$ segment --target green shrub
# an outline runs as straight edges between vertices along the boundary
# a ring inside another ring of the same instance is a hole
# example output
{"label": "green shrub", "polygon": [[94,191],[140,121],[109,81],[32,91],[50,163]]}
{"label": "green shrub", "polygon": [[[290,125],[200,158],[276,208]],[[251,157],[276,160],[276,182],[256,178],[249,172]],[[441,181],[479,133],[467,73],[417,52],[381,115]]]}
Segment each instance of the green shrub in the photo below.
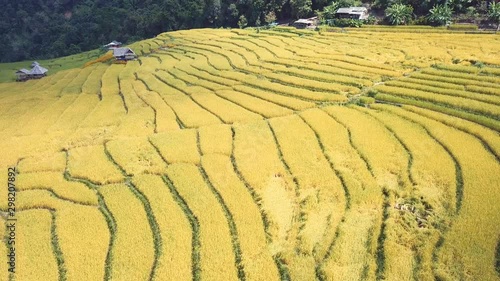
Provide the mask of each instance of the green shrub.
{"label": "green shrub", "polygon": [[431,23],[435,25],[447,25],[451,23],[452,13],[452,12],[451,8],[447,5],[440,5],[438,4],[433,7],[429,12],[428,18]]}
{"label": "green shrub", "polygon": [[419,16],[421,17],[417,17],[415,20],[411,21],[411,25],[428,25],[429,23],[427,17],[423,16]]}
{"label": "green shrub", "polygon": [[370,15],[365,21],[364,19],[364,24],[369,25],[373,25],[375,24],[377,20],[376,17]]}
{"label": "green shrub", "polygon": [[391,24],[395,25],[408,24],[412,17],[413,12],[413,8],[409,5],[399,4],[393,4],[385,10],[385,15]]}
{"label": "green shrub", "polygon": [[359,103],[357,104],[363,105],[367,105],[375,103],[375,98],[372,97],[362,96],[359,99]]}
{"label": "green shrub", "polygon": [[378,93],[379,92],[375,89],[369,89],[367,92],[367,96],[369,97],[373,97],[372,98],[376,96]]}
{"label": "green shrub", "polygon": [[355,19],[348,19],[342,18],[344,19],[332,19],[327,21],[328,23],[328,25],[338,27],[361,27],[363,24],[363,20]]}

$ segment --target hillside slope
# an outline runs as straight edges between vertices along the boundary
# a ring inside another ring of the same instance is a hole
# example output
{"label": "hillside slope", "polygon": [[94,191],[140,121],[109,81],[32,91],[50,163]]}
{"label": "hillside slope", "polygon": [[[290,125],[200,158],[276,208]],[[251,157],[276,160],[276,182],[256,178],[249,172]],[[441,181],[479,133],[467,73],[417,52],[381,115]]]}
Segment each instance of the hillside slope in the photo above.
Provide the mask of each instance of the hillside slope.
{"label": "hillside slope", "polygon": [[[7,183],[7,167],[17,168],[16,216],[19,224],[16,234],[16,280],[84,280],[382,280],[498,280],[500,272],[500,60],[500,36],[465,34],[360,30],[341,33],[317,33],[291,29],[255,30],[202,29],[164,33],[131,46],[140,57],[123,65],[102,63],[61,71],[38,80],[0,84],[0,166],[3,170],[0,177]],[[6,259],[9,248],[0,246],[0,280],[7,280]],[[7,188],[0,190],[1,221],[7,220]]]}

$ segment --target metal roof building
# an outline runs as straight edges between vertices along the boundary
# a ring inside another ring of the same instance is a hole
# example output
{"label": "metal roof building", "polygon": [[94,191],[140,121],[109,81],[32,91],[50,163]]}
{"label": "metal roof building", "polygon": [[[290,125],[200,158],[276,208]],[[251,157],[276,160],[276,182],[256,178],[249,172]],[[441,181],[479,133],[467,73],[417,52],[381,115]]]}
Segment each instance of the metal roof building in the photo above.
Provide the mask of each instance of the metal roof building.
{"label": "metal roof building", "polygon": [[364,19],[367,19],[369,15],[368,16],[368,12],[367,8],[363,7],[351,7],[347,8],[339,8],[336,12],[336,17],[339,18]]}

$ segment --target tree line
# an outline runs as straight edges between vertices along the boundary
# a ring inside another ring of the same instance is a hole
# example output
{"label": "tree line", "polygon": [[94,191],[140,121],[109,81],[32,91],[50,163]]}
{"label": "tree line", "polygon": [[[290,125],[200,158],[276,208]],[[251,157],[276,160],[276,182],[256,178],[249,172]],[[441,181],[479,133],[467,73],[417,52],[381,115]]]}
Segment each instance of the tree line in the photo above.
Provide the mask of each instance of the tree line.
{"label": "tree line", "polygon": [[183,29],[207,27],[228,27],[261,26],[279,20],[286,20],[315,15],[326,7],[334,5],[346,7],[367,4],[371,5],[374,9],[385,10],[395,4],[405,5],[411,8],[411,13],[424,15],[437,5],[445,5],[458,14],[467,12],[470,7],[479,7],[488,5],[488,1],[465,0],[378,0],[370,1],[346,0],[174,0],[22,0],[14,1],[0,0],[0,62],[6,62],[59,57],[94,49],[113,40],[128,42],[153,37],[162,32]]}

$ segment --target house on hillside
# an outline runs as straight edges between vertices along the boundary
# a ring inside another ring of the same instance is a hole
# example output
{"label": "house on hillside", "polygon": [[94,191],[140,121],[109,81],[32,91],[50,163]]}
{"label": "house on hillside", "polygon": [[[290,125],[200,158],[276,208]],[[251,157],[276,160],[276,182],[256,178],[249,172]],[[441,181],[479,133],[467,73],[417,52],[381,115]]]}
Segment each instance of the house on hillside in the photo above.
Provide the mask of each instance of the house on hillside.
{"label": "house on hillside", "polygon": [[105,45],[103,45],[103,49],[104,48],[111,50],[116,48],[120,48],[122,44],[123,43],[114,40],[114,41],[111,42]]}
{"label": "house on hillside", "polygon": [[300,19],[294,22],[292,25],[293,26],[298,29],[315,29],[317,26],[319,22],[318,19],[318,17],[314,17],[312,18],[304,19]]}
{"label": "house on hillside", "polygon": [[17,77],[16,81],[24,81],[29,79],[29,75],[30,71],[26,69],[25,70],[24,68],[19,70],[15,73]]}
{"label": "house on hillside", "polygon": [[348,8],[339,8],[336,12],[335,17],[338,18],[358,19],[363,20],[368,19],[369,16],[367,8],[363,7],[350,7]]}
{"label": "house on hillside", "polygon": [[38,79],[43,77],[44,75],[45,77],[48,70],[45,68],[37,64],[37,65],[34,66],[30,71],[31,78]]}
{"label": "house on hillside", "polygon": [[137,56],[133,51],[133,50],[127,47],[120,47],[122,48],[117,48],[113,49],[113,56],[118,60],[124,61],[131,60],[135,59]]}
{"label": "house on hillside", "polygon": [[17,71],[15,73],[17,77],[16,81],[25,81],[29,79],[39,79],[45,76],[48,71],[47,69],[39,65],[39,63],[35,61],[31,64],[32,68],[31,70],[24,69],[24,68]]}

